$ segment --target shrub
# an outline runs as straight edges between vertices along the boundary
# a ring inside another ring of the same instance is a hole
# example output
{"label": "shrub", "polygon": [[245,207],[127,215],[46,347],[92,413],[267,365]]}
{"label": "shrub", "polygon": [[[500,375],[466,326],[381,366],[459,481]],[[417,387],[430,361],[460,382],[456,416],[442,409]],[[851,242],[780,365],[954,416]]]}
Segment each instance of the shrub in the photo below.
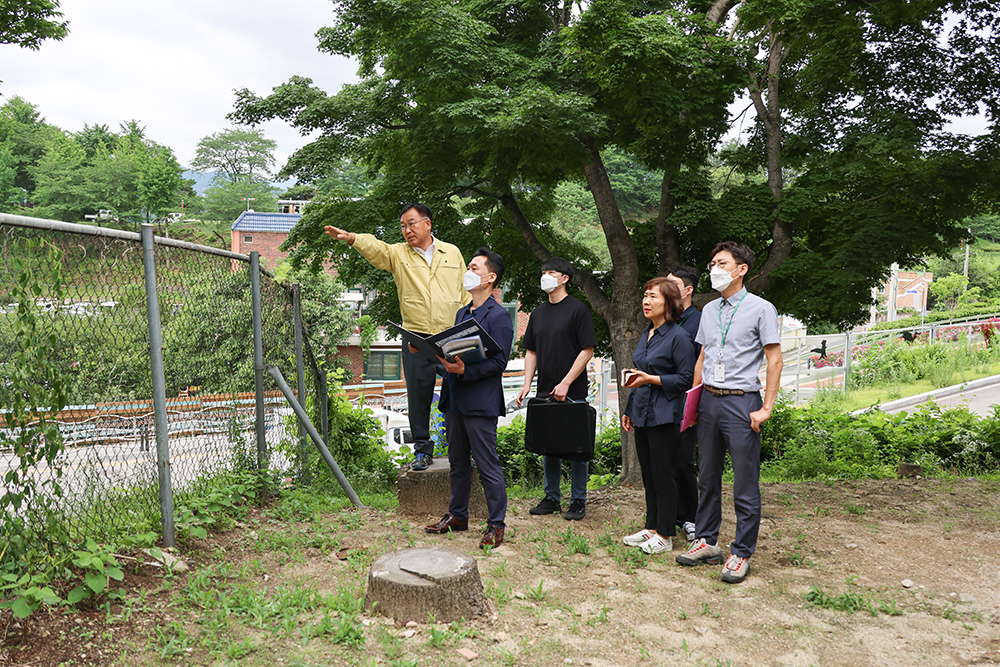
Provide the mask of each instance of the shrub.
{"label": "shrub", "polygon": [[[498,428],[498,455],[503,465],[506,485],[538,486],[543,478],[542,460],[541,456],[527,452],[524,446],[524,436],[525,422],[524,417],[519,415],[509,425]],[[621,468],[622,460],[620,434],[620,429],[616,421],[605,425],[599,425],[595,440],[595,453],[590,465],[590,475],[619,475]],[[569,461],[563,461],[563,476],[569,475]]]}

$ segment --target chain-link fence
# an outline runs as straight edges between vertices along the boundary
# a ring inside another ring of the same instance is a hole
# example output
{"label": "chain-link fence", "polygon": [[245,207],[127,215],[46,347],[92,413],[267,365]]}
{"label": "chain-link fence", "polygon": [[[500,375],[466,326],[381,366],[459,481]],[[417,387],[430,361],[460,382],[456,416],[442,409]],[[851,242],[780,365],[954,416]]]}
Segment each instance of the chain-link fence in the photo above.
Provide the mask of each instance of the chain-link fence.
{"label": "chain-link fence", "polygon": [[[18,447],[8,405],[0,404],[0,468],[8,499],[28,480],[56,482],[36,485],[55,504],[73,541],[133,534],[160,527],[162,468],[168,463],[174,510],[179,513],[190,500],[207,495],[213,484],[234,472],[252,472],[266,466],[291,477],[301,442],[292,410],[270,376],[255,367],[251,258],[212,248],[156,237],[152,253],[161,330],[168,458],[157,454],[144,252],[139,234],[0,214],[0,380],[8,397],[20,398],[47,381],[32,372],[13,372],[25,345],[47,344],[46,363],[65,384],[67,407],[53,415],[64,447],[55,462],[27,461]],[[324,386],[307,346],[297,354],[292,289],[260,270],[261,338],[264,364],[278,367],[294,389],[300,372],[310,393]],[[25,514],[31,509],[7,502],[3,511]],[[305,360],[297,370],[296,357]],[[258,440],[262,430],[267,446]]]}

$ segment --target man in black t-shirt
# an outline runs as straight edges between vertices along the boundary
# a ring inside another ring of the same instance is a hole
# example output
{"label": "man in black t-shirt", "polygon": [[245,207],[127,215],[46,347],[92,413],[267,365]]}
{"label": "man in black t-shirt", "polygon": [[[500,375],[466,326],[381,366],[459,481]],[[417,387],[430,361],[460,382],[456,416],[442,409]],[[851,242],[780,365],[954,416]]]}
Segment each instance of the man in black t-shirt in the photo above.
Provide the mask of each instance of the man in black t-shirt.
{"label": "man in black t-shirt", "polygon": [[[592,356],[596,342],[592,316],[588,308],[579,300],[568,294],[567,288],[574,272],[572,265],[564,259],[553,256],[542,265],[541,288],[549,294],[548,300],[532,311],[523,339],[523,344],[527,351],[525,358],[524,385],[516,400],[518,407],[529,393],[534,374],[538,369],[537,397],[552,396],[560,402],[568,397],[574,400],[586,400],[588,393],[588,380],[585,369]],[[545,496],[538,505],[529,510],[532,515],[550,514],[561,511],[560,486],[562,459],[543,455],[544,485]],[[571,503],[563,518],[567,520],[580,520],[585,516],[586,490],[589,473],[589,462],[571,461]]]}

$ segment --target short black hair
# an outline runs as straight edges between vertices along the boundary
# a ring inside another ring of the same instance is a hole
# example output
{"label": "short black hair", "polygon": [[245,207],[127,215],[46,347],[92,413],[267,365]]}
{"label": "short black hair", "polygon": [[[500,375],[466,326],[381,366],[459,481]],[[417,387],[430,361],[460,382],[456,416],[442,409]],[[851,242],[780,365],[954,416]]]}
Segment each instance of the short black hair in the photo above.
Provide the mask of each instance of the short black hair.
{"label": "short black hair", "polygon": [[680,279],[686,287],[692,286],[697,287],[699,275],[697,270],[692,267],[681,265],[677,265],[670,268],[668,273]]}
{"label": "short black hair", "polygon": [[742,243],[731,241],[724,241],[716,244],[711,253],[710,260],[714,258],[720,251],[728,251],[738,264],[746,264],[748,267],[748,274],[752,271],[755,259],[753,251],[746,245]]}
{"label": "short black hair", "polygon": [[428,206],[418,203],[406,203],[403,207],[399,215],[400,219],[407,212],[412,209],[416,209],[420,215],[427,218],[433,222],[433,218],[431,210]]}
{"label": "short black hair", "polygon": [[541,268],[541,272],[550,271],[555,271],[567,276],[568,276],[571,281],[574,274],[574,267],[565,259],[557,256],[553,256],[544,262]]}
{"label": "short black hair", "polygon": [[505,267],[503,258],[497,253],[492,251],[485,247],[480,247],[473,253],[473,257],[482,256],[486,258],[486,267],[492,272],[496,274],[496,278],[493,284],[494,289],[498,287],[501,282],[504,272]]}

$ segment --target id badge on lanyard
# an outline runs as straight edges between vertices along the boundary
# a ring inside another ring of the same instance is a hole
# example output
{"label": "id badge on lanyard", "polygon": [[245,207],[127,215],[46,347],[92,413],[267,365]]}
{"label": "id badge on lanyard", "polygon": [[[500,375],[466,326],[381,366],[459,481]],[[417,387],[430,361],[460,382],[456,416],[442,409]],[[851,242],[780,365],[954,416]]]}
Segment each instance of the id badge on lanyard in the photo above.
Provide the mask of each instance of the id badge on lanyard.
{"label": "id badge on lanyard", "polygon": [[720,355],[720,357],[714,367],[714,373],[713,380],[716,384],[720,384],[725,382],[725,367]]}

